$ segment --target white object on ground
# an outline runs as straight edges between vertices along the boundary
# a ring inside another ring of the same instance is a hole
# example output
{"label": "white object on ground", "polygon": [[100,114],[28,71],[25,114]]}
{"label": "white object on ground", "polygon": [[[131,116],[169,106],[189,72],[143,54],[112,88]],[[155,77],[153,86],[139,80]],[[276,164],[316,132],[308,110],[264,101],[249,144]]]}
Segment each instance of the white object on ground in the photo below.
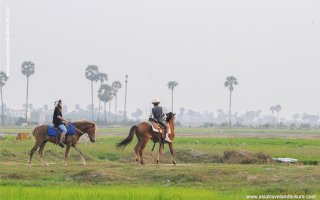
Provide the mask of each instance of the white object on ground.
{"label": "white object on ground", "polygon": [[291,158],[271,158],[275,161],[277,161],[289,163],[294,163],[298,161],[297,159]]}

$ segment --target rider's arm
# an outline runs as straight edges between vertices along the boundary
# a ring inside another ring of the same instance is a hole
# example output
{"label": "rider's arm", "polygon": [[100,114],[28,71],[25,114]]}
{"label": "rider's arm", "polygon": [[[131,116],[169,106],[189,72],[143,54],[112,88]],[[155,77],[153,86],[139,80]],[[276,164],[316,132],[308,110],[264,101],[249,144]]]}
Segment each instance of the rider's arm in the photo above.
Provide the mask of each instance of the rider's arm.
{"label": "rider's arm", "polygon": [[57,118],[65,122],[69,122],[61,116],[57,116]]}

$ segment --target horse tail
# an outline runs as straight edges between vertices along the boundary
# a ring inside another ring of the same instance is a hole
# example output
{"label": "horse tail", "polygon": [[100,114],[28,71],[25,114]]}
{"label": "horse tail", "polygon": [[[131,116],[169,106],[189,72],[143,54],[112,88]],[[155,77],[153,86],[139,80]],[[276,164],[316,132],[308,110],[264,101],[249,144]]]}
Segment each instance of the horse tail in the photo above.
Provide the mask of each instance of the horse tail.
{"label": "horse tail", "polygon": [[123,150],[133,139],[136,132],[138,128],[137,126],[132,126],[134,127],[131,127],[129,134],[124,140],[119,143],[116,144],[116,146],[118,149],[122,149]]}

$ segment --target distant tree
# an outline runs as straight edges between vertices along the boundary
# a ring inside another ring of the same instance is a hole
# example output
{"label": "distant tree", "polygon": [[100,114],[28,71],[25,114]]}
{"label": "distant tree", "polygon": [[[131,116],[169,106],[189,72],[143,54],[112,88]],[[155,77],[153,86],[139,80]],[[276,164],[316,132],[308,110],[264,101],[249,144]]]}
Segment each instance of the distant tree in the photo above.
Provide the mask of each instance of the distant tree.
{"label": "distant tree", "polygon": [[179,110],[180,117],[181,117],[180,121],[183,121],[184,119],[185,108],[183,107],[182,106]]}
{"label": "distant tree", "polygon": [[8,77],[6,73],[2,71],[0,73],[0,83],[1,99],[1,125],[5,124],[4,123],[4,116],[5,118],[4,111],[3,96],[2,88],[6,83],[8,79]]}
{"label": "distant tree", "polygon": [[142,110],[138,108],[136,111],[131,114],[136,120],[139,120],[143,113],[143,111]]}
{"label": "distant tree", "polygon": [[279,112],[280,112],[282,108],[281,105],[277,105],[275,106],[275,110],[277,113],[277,126],[278,128],[279,118]]}
{"label": "distant tree", "polygon": [[122,85],[120,81],[114,81],[111,86],[112,88],[113,94],[115,98],[115,123],[117,120],[117,98],[118,90],[121,89]]}
{"label": "distant tree", "polygon": [[43,107],[44,112],[45,111],[48,111],[49,108],[47,104],[46,103]]}
{"label": "distant tree", "polygon": [[98,92],[98,97],[103,103],[104,101],[104,117],[105,125],[107,125],[106,114],[106,103],[111,100],[113,95],[111,86],[107,84],[102,84],[99,89]]}
{"label": "distant tree", "polygon": [[63,108],[62,109],[64,113],[68,113],[68,106],[67,105],[63,105]]}
{"label": "distant tree", "polygon": [[[98,79],[100,82],[100,88],[102,84],[108,80],[108,75],[105,73],[98,73]],[[100,117],[101,105],[101,101],[99,98],[99,106],[98,117],[98,121],[100,121]]]}
{"label": "distant tree", "polygon": [[77,104],[75,105],[75,109],[77,112],[81,112],[82,110],[79,104]]}
{"label": "distant tree", "polygon": [[[35,70],[34,63],[30,61],[26,61],[22,63],[22,74],[26,76],[27,78],[27,84],[26,101],[26,105],[28,105],[28,94],[29,82],[29,78],[33,73],[34,75]],[[28,110],[28,106],[26,106],[26,111],[25,118],[27,124],[28,121],[27,116]]]}
{"label": "distant tree", "polygon": [[168,81],[167,87],[168,85],[168,89],[170,89],[172,94],[172,98],[171,101],[172,99],[171,104],[171,110],[173,113],[173,94],[174,88],[178,86],[178,83],[175,81],[170,81],[169,83]]}
{"label": "distant tree", "polygon": [[96,83],[99,79],[98,73],[99,75],[98,67],[95,65],[90,65],[88,66],[87,67],[85,73],[86,78],[91,81],[91,102],[92,106],[91,110],[92,115],[92,119],[94,122],[94,117],[93,110],[94,112],[93,96],[93,84],[94,80]]}
{"label": "distant tree", "polygon": [[228,76],[226,79],[225,84],[224,82],[224,86],[229,88],[230,93],[229,104],[229,125],[231,128],[231,113],[232,113],[231,111],[232,93],[234,89],[234,85],[238,85],[238,83],[237,79],[233,76]]}

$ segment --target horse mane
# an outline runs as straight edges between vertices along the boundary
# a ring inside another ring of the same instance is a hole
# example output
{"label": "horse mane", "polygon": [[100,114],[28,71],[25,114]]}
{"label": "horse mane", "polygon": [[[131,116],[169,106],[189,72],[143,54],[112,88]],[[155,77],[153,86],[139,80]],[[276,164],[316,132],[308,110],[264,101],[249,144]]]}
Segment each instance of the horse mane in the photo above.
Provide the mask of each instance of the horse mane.
{"label": "horse mane", "polygon": [[94,126],[96,128],[95,122],[94,124],[93,122],[86,120],[80,120],[72,122],[75,124],[80,124],[78,125],[83,124],[87,125],[88,124]]}
{"label": "horse mane", "polygon": [[172,112],[170,112],[165,115],[167,115],[166,120],[166,122],[170,122],[174,115]]}

